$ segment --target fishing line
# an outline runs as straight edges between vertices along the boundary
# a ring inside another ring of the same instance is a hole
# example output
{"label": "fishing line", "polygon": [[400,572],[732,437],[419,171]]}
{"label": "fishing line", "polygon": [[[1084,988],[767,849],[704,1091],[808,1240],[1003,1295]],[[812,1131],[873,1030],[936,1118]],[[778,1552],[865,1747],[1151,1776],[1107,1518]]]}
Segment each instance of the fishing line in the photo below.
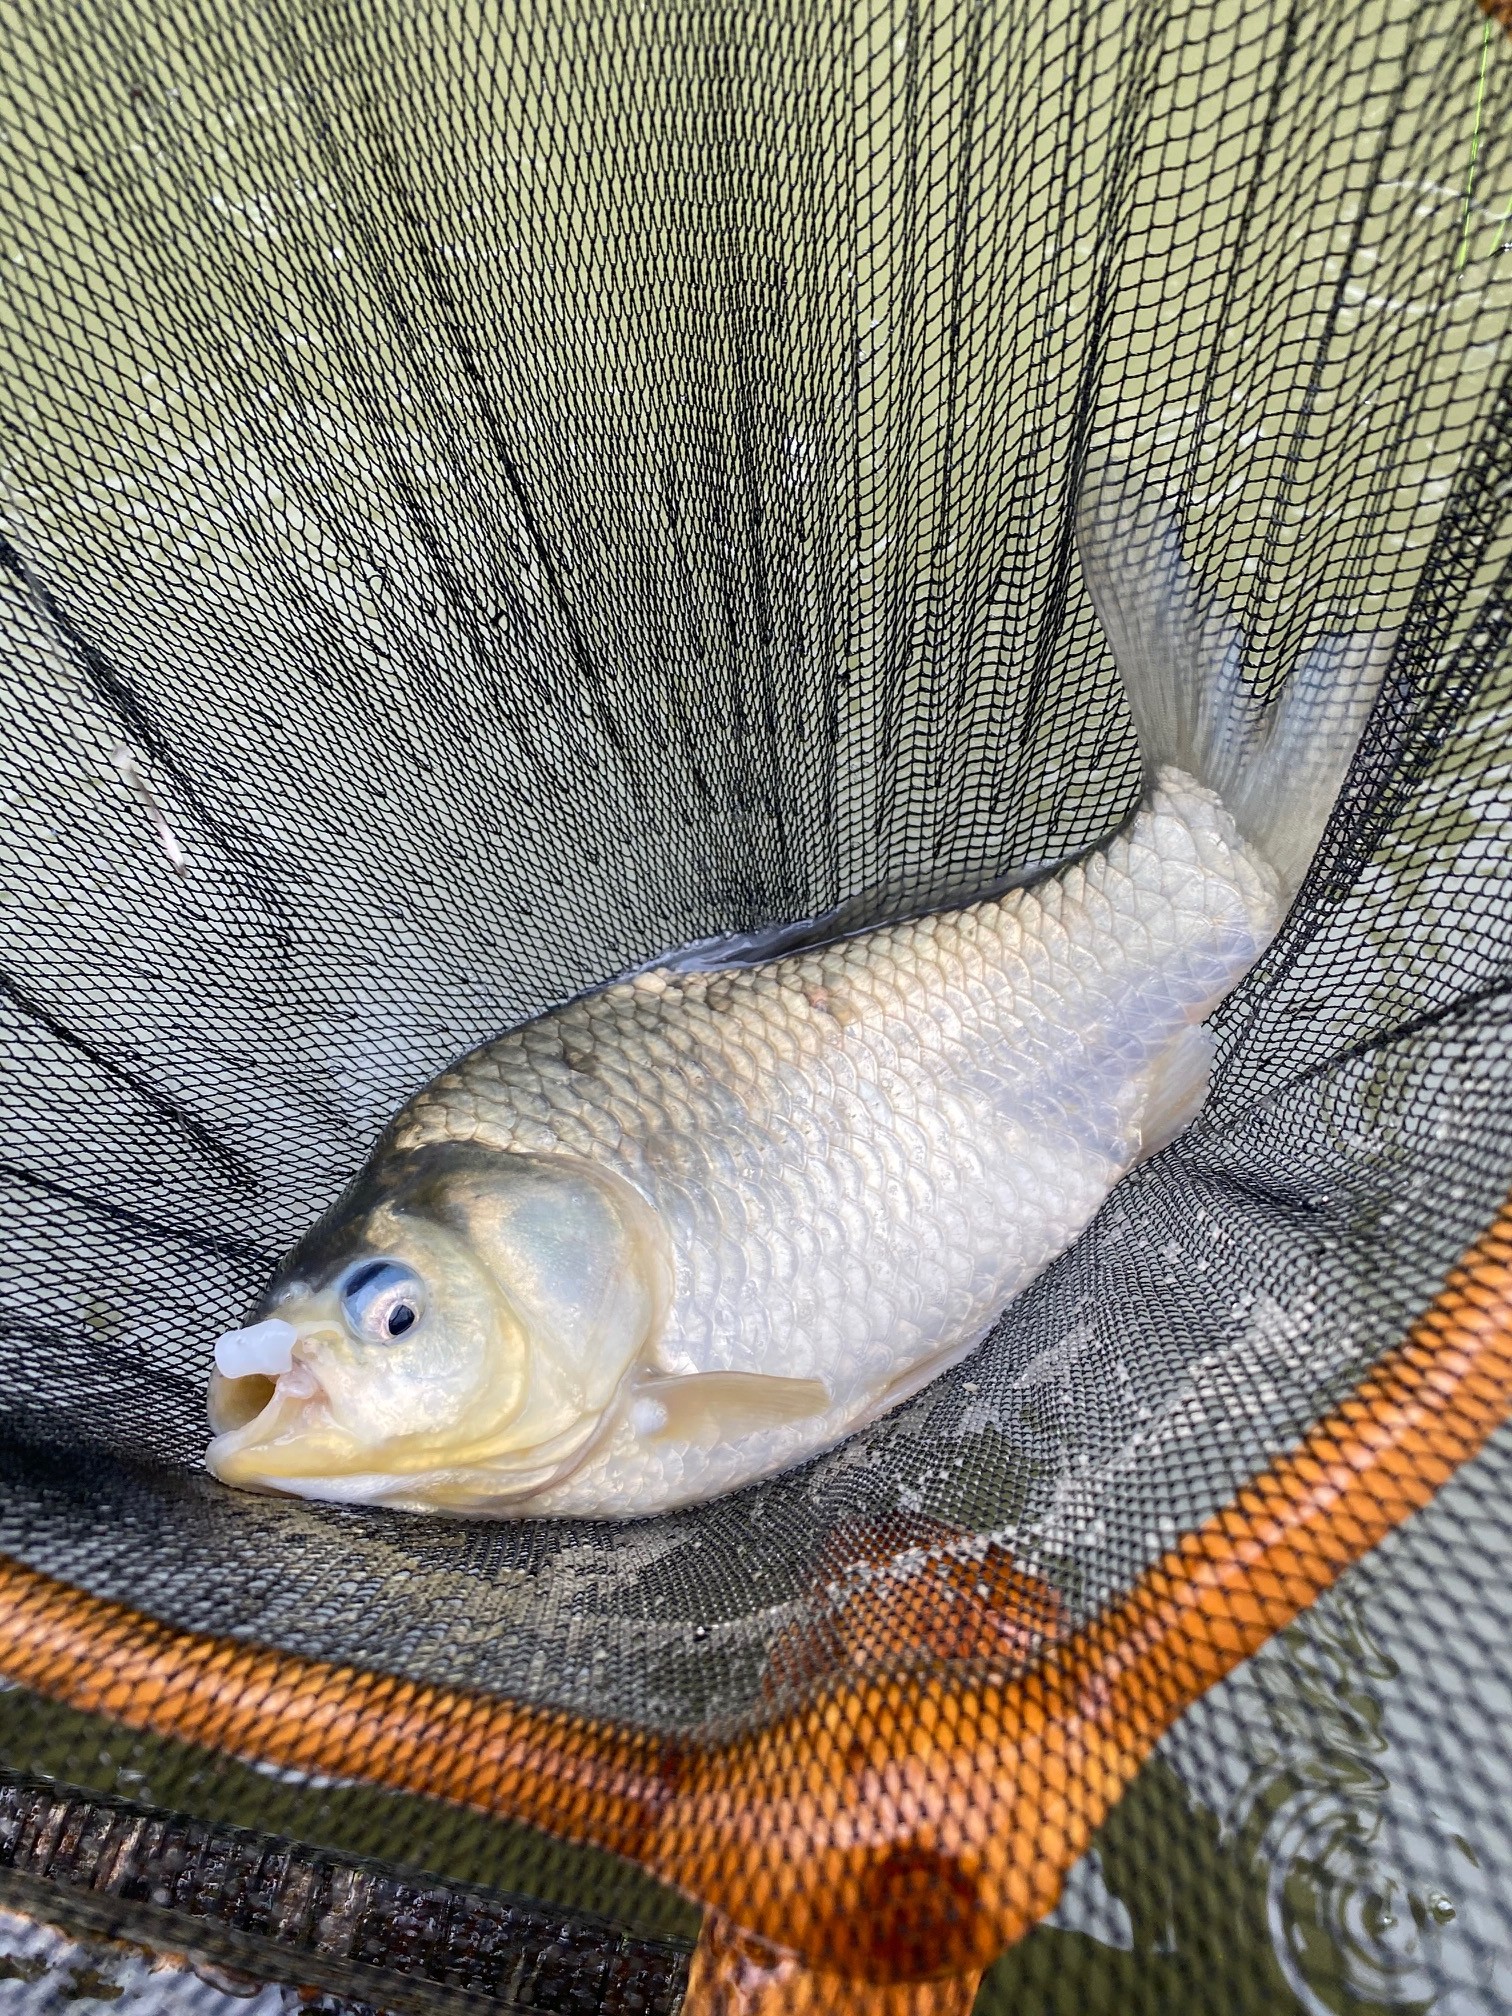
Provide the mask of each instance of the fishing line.
{"label": "fishing line", "polygon": [[1475,178],[1488,57],[1492,24],[1489,16],[1485,20],[1466,189],[1463,206],[1461,239],[1456,270],[1463,270],[1468,254],[1471,204]]}

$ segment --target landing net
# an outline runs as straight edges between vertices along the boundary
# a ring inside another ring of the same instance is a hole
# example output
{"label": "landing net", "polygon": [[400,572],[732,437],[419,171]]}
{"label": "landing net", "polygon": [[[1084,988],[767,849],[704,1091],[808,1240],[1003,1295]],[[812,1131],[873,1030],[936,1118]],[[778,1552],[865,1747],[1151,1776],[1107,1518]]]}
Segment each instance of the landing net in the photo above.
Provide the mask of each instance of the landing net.
{"label": "landing net", "polygon": [[[3,1587],[0,1890],[167,1939],[194,1937],[399,2006],[467,1988],[508,2008],[674,2008],[701,1919],[672,1883],[853,1983],[987,1973],[982,2010],[1505,2008],[1509,1913],[1507,1238],[1512,796],[1511,50],[1467,0],[721,6],[29,1],[4,18],[3,813]],[[1399,633],[1387,686],[1312,874],[1276,945],[1216,1018],[1220,1064],[1201,1120],[1131,1178],[967,1363],[831,1455],[724,1502],[635,1525],[444,1522],[235,1496],[202,1471],[208,1355],[415,1087],[470,1045],[678,945],[839,910],[856,922],[955,899],[1104,837],[1138,793],[1134,735],[1074,558],[1074,505],[1089,455],[1109,450],[1157,472],[1196,576],[1234,609],[1262,692],[1332,620]],[[908,1770],[950,1789],[951,1841],[900,1818]],[[446,1901],[424,1912],[334,1910],[358,1879]]]}

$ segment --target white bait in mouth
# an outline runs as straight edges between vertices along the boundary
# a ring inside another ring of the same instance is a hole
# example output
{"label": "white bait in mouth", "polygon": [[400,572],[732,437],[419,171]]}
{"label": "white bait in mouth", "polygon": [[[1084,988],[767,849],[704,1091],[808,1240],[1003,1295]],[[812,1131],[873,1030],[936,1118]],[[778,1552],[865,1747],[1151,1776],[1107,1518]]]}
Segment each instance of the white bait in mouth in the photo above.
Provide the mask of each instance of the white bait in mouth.
{"label": "white bait in mouth", "polygon": [[291,1324],[276,1318],[271,1318],[224,1334],[217,1340],[214,1355],[216,1369],[226,1378],[233,1379],[256,1375],[275,1377],[289,1369],[297,1333]]}
{"label": "white bait in mouth", "polygon": [[1188,580],[1174,524],[1133,488],[1107,477],[1088,487],[1079,527],[1083,569],[1132,707],[1146,765],[1143,803],[1108,842],[1029,888],[724,971],[655,969],[565,1006],[469,1054],[427,1086],[390,1122],[365,1170],[281,1266],[249,1329],[222,1339],[212,1386],[210,1468],[227,1483],[303,1496],[479,1514],[643,1515],[708,1497],[808,1457],[905,1398],[972,1348],[1010,1299],[1077,1237],[1122,1174],[1180,1130],[1204,1098],[1212,1049],[1201,1024],[1264,950],[1305,872],[1349,763],[1392,644],[1385,635],[1329,634],[1301,656],[1278,702],[1260,710],[1242,683],[1243,641],[1228,611]]}

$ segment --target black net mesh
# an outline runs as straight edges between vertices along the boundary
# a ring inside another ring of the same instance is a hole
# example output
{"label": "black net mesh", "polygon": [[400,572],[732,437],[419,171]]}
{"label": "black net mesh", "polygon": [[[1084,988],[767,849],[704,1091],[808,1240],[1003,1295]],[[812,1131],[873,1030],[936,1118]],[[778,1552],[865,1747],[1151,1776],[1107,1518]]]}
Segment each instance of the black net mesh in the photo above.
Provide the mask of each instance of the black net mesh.
{"label": "black net mesh", "polygon": [[[753,1726],[840,1666],[844,1563],[945,1533],[1010,1551],[1084,1624],[1351,1390],[1422,1312],[1512,1185],[1508,1015],[1512,412],[1504,360],[1512,289],[1512,56],[1467,1],[805,6],[258,3],[77,4],[8,16],[4,60],[4,791],[3,1551],[170,1625],[696,1739]],[[232,1495],[202,1471],[208,1356],[412,1090],[467,1047],[669,947],[840,910],[851,923],[948,901],[1103,837],[1138,791],[1134,734],[1075,562],[1073,513],[1088,453],[1107,446],[1159,467],[1195,571],[1238,612],[1255,680],[1272,688],[1331,612],[1400,632],[1394,669],[1311,877],[1279,940],[1219,1015],[1220,1067],[1201,1120],[1131,1179],[964,1366],[831,1455],[726,1501],[635,1525],[432,1521]],[[981,2006],[1004,2010],[1498,2010],[1508,2005],[1507,1439],[1498,1436],[1421,1515],[1179,1722],[1072,1873],[1057,1913],[989,1973]],[[0,1762],[128,1815],[178,1813],[305,1858],[347,1854],[580,1913],[580,1974],[430,1978],[521,2007],[641,2007],[602,1956],[640,1938],[681,1966],[698,1914],[616,1860],[398,1793],[298,1781],[15,1694],[0,1702]]]}

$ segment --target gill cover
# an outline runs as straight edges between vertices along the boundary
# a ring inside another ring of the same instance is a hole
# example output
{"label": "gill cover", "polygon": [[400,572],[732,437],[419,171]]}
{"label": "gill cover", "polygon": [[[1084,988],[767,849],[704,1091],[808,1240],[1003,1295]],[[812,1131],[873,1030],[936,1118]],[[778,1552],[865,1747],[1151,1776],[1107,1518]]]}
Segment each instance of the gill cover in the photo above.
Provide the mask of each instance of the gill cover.
{"label": "gill cover", "polygon": [[[240,1380],[212,1379],[210,1468],[226,1482],[307,1496],[452,1509],[484,1508],[530,1495],[574,1467],[598,1436],[632,1366],[659,1333],[672,1283],[666,1238],[654,1213],[624,1180],[584,1162],[457,1144],[381,1156],[287,1258],[256,1314],[290,1324],[296,1335],[290,1372],[249,1399]],[[390,1278],[415,1281],[414,1321],[375,1324],[369,1305]]]}

